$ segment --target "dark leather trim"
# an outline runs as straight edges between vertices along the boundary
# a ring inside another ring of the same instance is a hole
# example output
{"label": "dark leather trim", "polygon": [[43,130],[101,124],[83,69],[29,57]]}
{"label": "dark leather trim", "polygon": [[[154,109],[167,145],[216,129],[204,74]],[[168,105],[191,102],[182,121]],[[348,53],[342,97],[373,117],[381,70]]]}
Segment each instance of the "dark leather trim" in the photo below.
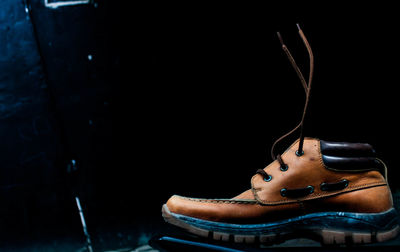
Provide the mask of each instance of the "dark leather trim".
{"label": "dark leather trim", "polygon": [[374,170],[379,170],[381,167],[380,163],[376,160],[375,155],[375,151],[371,145],[366,143],[359,143],[337,142],[332,142],[320,140],[320,145],[323,162],[328,169],[339,171],[357,172],[361,171]]}
{"label": "dark leather trim", "polygon": [[338,157],[334,156],[322,155],[322,158],[325,165],[329,168],[339,170],[349,171],[368,170],[379,169],[380,165],[376,160],[374,157]]}
{"label": "dark leather trim", "polygon": [[341,190],[345,188],[349,185],[349,181],[345,179],[344,179],[340,181],[335,183],[327,183],[325,182],[320,185],[320,189],[323,191],[330,191]]}
{"label": "dark leather trim", "polygon": [[321,146],[321,153],[324,155],[344,157],[370,157],[375,155],[375,151],[371,145],[366,143],[358,143],[336,142],[330,142],[321,140],[320,142]]}
{"label": "dark leather trim", "polygon": [[282,188],[280,192],[282,197],[294,198],[307,196],[308,195],[314,192],[314,187],[310,185],[305,188],[290,189]]}

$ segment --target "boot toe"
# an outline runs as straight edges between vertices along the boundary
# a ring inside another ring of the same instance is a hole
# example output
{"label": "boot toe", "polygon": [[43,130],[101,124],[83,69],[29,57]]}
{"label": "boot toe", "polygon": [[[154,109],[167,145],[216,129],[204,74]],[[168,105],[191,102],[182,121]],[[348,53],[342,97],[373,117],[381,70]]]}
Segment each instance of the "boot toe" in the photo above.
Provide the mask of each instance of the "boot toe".
{"label": "boot toe", "polygon": [[208,219],[212,218],[216,213],[211,205],[203,200],[194,198],[190,198],[177,195],[173,195],[167,202],[166,205],[170,212],[191,217],[203,219]]}
{"label": "boot toe", "polygon": [[262,207],[253,199],[207,199],[191,198],[175,195],[170,198],[166,204],[166,206],[171,213],[178,214],[199,219],[220,222],[240,222],[247,221],[251,218],[258,218],[262,213]]}

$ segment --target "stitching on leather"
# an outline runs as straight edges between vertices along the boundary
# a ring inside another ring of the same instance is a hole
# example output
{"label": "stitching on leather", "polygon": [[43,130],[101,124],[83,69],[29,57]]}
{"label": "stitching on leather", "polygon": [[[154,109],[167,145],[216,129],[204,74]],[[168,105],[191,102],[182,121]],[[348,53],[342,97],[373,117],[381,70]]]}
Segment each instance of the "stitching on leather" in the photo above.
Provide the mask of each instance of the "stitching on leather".
{"label": "stitching on leather", "polygon": [[323,198],[333,196],[344,193],[347,193],[361,189],[367,189],[372,187],[383,186],[388,185],[385,183],[379,182],[375,182],[377,183],[364,184],[353,186],[348,187],[344,190],[338,192],[330,193],[316,193],[311,196],[301,198],[301,199],[286,200],[274,201],[266,201],[262,200],[258,197],[255,198],[262,204],[267,205],[276,205],[288,203],[310,200],[319,198]]}
{"label": "stitching on leather", "polygon": [[318,150],[320,163],[322,166],[323,167],[327,169],[329,169],[325,164],[323,161],[321,147],[321,141],[319,141]]}
{"label": "stitching on leather", "polygon": [[[263,188],[255,188],[254,185],[254,180],[257,175],[253,175],[252,179],[251,180],[251,189],[256,200],[262,204],[265,202],[269,202],[268,201],[264,201],[258,196],[258,192],[263,190]],[[325,166],[322,160],[322,155],[320,145],[320,140],[321,139],[315,138],[306,137],[305,140],[316,141],[319,143],[319,145],[317,145],[318,150],[317,150],[320,155],[319,154],[320,163],[324,168]],[[288,152],[289,152],[289,150],[299,142],[299,139],[297,139],[291,146],[286,149],[282,155]],[[274,160],[274,161],[264,168],[265,169],[272,165],[276,160]],[[291,203],[296,201],[290,200],[282,201],[283,202],[289,202]],[[276,201],[272,201],[270,202],[274,202]]]}
{"label": "stitching on leather", "polygon": [[257,192],[258,191],[262,190],[260,189],[255,189],[252,184],[252,188],[253,194],[256,200],[261,204],[263,204],[263,200],[260,199]]}
{"label": "stitching on leather", "polygon": [[[262,202],[262,201],[259,197],[257,192],[260,191],[264,190],[261,188],[258,189],[254,188],[254,180],[257,175],[256,173],[251,179],[251,189],[253,193],[253,195],[258,202]],[[289,151],[298,141],[299,143],[299,139],[297,139],[294,143],[287,148],[282,155],[283,155],[289,152]],[[275,160],[272,162],[264,168],[262,169],[266,169],[276,162],[278,162]],[[307,138],[304,139],[308,139],[308,136]]]}
{"label": "stitching on leather", "polygon": [[[345,192],[350,192],[358,189],[362,189],[376,186],[385,185],[386,185],[386,183],[378,182],[374,182],[376,183],[365,184],[361,184],[361,185],[346,187],[348,188],[336,193]],[[327,194],[323,193],[314,193],[315,197],[319,196],[323,196]],[[334,193],[333,195],[335,195]],[[312,198],[311,196],[310,198]]]}
{"label": "stitching on leather", "polygon": [[209,199],[193,198],[185,197],[176,195],[176,196],[186,200],[198,202],[207,203],[233,204],[258,204],[258,201],[254,200],[243,200],[225,199]]}

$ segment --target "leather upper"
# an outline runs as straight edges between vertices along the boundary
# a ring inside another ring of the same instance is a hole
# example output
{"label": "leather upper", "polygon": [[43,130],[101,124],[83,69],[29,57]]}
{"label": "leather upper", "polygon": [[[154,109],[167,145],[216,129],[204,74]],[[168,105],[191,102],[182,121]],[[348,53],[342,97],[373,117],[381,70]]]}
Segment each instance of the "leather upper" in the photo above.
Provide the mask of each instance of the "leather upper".
{"label": "leather upper", "polygon": [[[324,163],[321,152],[320,140],[308,138],[304,140],[304,153],[301,157],[295,154],[298,147],[298,140],[288,149],[282,154],[282,158],[288,166],[288,171],[281,171],[279,161],[275,161],[263,169],[272,176],[272,180],[268,182],[264,181],[263,177],[258,174],[254,175],[251,181],[252,189],[255,197],[258,202],[265,205],[276,205],[327,197],[352,191],[378,186],[385,186],[386,182],[381,174],[377,171],[368,171],[374,167],[365,166],[365,172],[333,171]],[[293,190],[305,188],[312,187],[313,192],[303,197],[290,198],[281,195],[281,189]],[[338,183],[343,180],[348,181],[348,185],[341,190],[326,191],[320,189],[323,183]]]}

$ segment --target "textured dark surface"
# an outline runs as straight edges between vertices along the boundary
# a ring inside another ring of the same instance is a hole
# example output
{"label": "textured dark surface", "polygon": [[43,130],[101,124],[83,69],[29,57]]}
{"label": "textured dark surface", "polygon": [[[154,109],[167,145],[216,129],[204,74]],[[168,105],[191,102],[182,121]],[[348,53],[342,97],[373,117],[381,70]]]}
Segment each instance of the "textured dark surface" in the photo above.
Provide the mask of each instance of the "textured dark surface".
{"label": "textured dark surface", "polygon": [[[79,194],[83,199],[87,210],[94,201],[87,202],[88,194],[93,199],[96,195],[91,193],[95,187],[88,178],[95,166],[98,172],[108,168],[111,158],[111,125],[109,113],[111,94],[108,78],[113,71],[112,60],[118,54],[108,57],[112,50],[106,51],[107,30],[101,21],[106,15],[104,5],[98,8],[93,5],[82,5],[56,9],[45,8],[43,1],[36,0],[16,1],[8,0],[0,2],[0,137],[1,141],[0,192],[2,203],[0,207],[0,231],[8,236],[21,235],[37,235],[43,231],[53,233],[79,228],[79,217],[76,212],[72,195]],[[75,168],[70,167],[71,160],[75,160]],[[98,29],[96,25],[102,25],[102,30]]]}
{"label": "textured dark surface", "polygon": [[2,186],[14,187],[30,182],[34,184],[50,183],[49,179],[54,175],[52,167],[54,161],[57,141],[48,109],[48,87],[44,80],[44,76],[42,68],[41,61],[33,35],[31,22],[23,4],[16,4],[12,1],[1,1],[0,6],[0,83],[0,135],[2,142],[0,149],[2,160],[0,182]]}
{"label": "textured dark surface", "polygon": [[[46,218],[41,209],[46,209],[48,220],[54,221],[55,191],[54,185],[58,178],[58,170],[54,168],[58,153],[59,139],[54,126],[54,118],[49,108],[49,94],[42,67],[41,60],[33,34],[32,24],[22,1],[1,1],[0,6],[0,137],[1,141],[0,148],[1,157],[0,176],[0,193],[2,203],[0,207],[0,232],[8,234],[23,233],[28,232],[31,227],[42,221],[41,218]],[[41,215],[40,219],[31,218],[35,215]]]}

